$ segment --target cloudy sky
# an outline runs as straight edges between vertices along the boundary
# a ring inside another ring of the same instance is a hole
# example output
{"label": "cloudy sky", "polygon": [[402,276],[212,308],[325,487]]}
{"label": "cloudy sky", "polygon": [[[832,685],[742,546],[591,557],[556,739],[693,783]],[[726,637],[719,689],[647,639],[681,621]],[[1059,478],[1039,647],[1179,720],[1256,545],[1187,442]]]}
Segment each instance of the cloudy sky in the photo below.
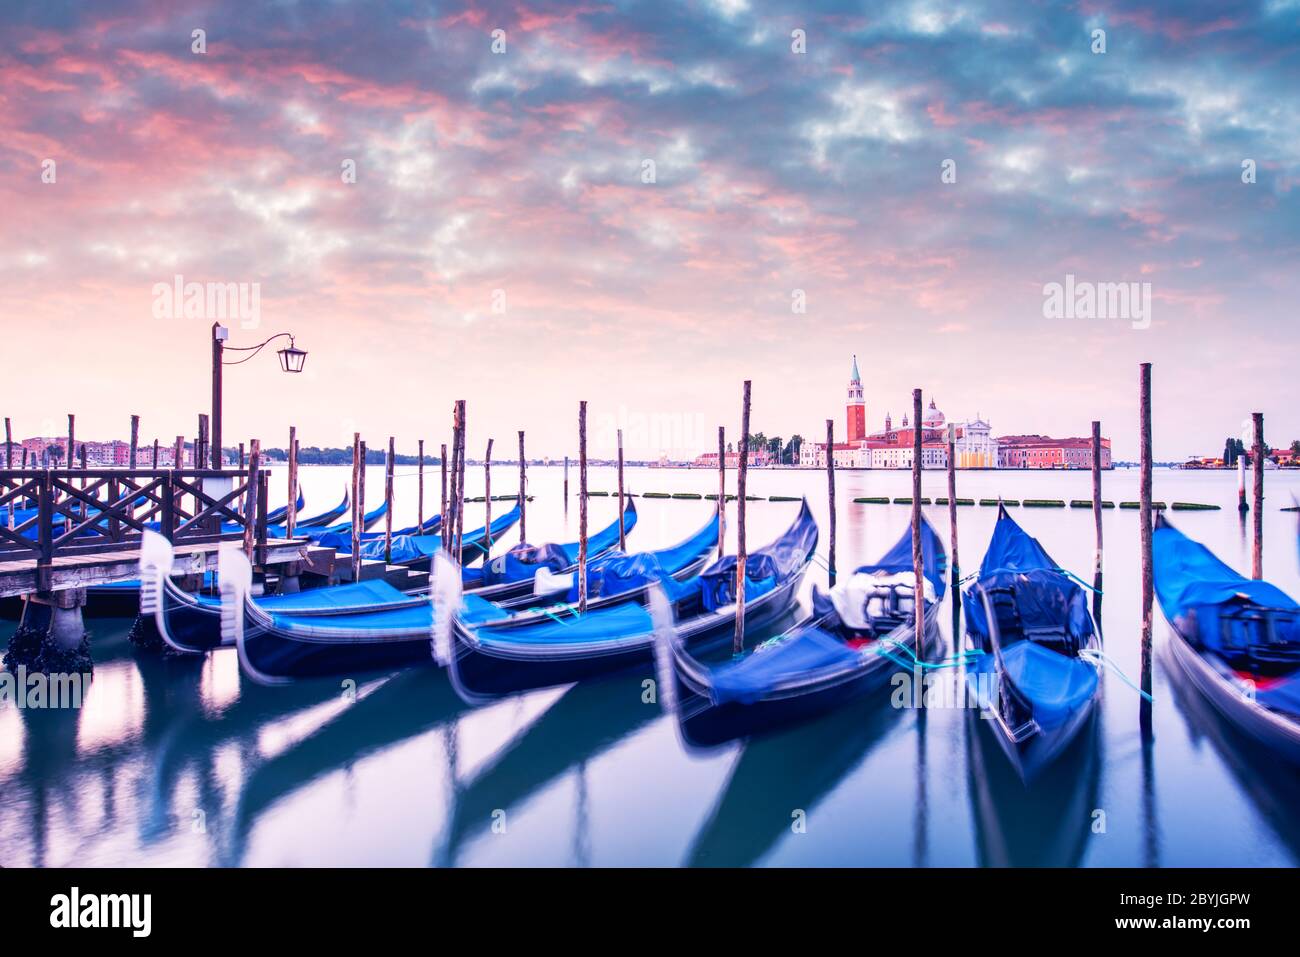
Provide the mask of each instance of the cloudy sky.
{"label": "cloudy sky", "polygon": [[[468,399],[471,451],[525,428],[537,455],[575,449],[577,400],[590,400],[594,454],[607,452],[614,425],[626,426],[632,456],[703,451],[720,423],[737,432],[742,379],[754,380],[754,430],[817,436],[841,409],[851,353],[859,355],[872,428],[891,410],[898,419],[918,386],[952,417],[985,416],[996,431],[1083,434],[1098,416],[1122,458],[1136,456],[1137,363],[1155,363],[1157,457],[1216,452],[1253,409],[1264,411],[1275,444],[1300,436],[1296,335],[1300,282],[1300,3],[925,3],[595,2],[587,4],[41,2],[0,9],[0,305],[5,357],[0,402],[19,436],[62,431],[69,411],[86,437],[124,436],[129,413],[142,413],[146,437],[191,434],[208,403],[209,317],[159,317],[158,282],[258,283],[259,328],[230,323],[234,345],[288,329],[310,353],[303,376],[283,376],[269,354],[227,372],[226,444],[253,436],[278,445],[293,422],[306,444],[344,445],[358,429],[373,443],[445,439],[454,398]],[[1044,318],[1044,284],[1150,282],[1151,318]]]}

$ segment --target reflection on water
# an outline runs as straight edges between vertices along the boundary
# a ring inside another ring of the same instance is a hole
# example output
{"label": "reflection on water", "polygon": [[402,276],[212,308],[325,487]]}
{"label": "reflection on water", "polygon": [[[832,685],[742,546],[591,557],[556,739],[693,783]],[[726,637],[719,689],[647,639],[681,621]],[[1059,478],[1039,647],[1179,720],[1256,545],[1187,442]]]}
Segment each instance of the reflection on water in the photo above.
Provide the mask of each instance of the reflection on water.
{"label": "reflection on water", "polygon": [[[228,650],[203,659],[164,658],[135,651],[125,638],[129,621],[93,620],[95,677],[80,711],[0,710],[0,865],[510,864],[817,865],[1293,865],[1300,861],[1300,777],[1231,729],[1158,653],[1151,741],[1138,734],[1136,694],[1111,674],[1096,719],[1061,762],[1026,789],[977,717],[961,709],[894,710],[885,692],[798,728],[704,752],[685,747],[676,726],[645,693],[652,670],[467,707],[434,668],[265,688],[247,682]],[[1105,512],[1105,599],[1096,607],[1109,654],[1130,679],[1138,675],[1137,514],[1117,509]],[[852,504],[855,495],[910,495],[908,474],[840,473],[839,568],[849,569],[878,557],[909,520],[909,508]],[[1157,472],[1158,499],[1220,502],[1223,512],[1179,514],[1176,523],[1239,568],[1250,568],[1249,522],[1235,513],[1235,476]],[[1022,511],[1016,517],[1069,569],[1086,576],[1094,554],[1090,510]],[[1089,498],[1089,475],[984,473],[958,476],[960,496]],[[529,530],[539,541],[572,539],[577,511],[560,508],[561,469],[533,469]],[[709,503],[644,500],[633,547],[673,543],[703,522]],[[1267,577],[1300,595],[1293,515],[1266,512]],[[822,473],[759,472],[750,476],[755,495],[807,493],[823,529],[827,511]],[[995,509],[959,509],[964,565],[975,570],[992,529]],[[637,490],[713,491],[714,473],[632,470]],[[764,542],[787,525],[794,504],[755,502],[749,507],[751,545]],[[342,472],[305,469],[306,498],[337,500]],[[1136,472],[1105,476],[1106,498],[1136,498]],[[1271,501],[1287,501],[1296,476],[1269,474]],[[951,649],[961,628],[952,598],[940,612]],[[598,526],[613,515],[612,502],[595,499],[591,519]],[[946,495],[944,475],[925,475],[927,495]],[[611,471],[593,470],[592,488],[614,488]],[[394,521],[414,521],[413,501],[399,500]],[[946,538],[947,509],[927,513]],[[1156,648],[1167,638],[1157,614]],[[826,576],[815,566],[805,587]]]}

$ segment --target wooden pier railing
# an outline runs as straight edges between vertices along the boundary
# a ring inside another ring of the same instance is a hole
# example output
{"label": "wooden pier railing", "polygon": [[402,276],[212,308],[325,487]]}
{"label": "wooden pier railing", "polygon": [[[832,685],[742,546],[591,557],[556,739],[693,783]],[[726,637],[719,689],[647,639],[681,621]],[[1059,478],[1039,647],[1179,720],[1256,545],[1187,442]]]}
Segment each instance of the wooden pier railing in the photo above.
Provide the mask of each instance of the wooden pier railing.
{"label": "wooden pier railing", "polygon": [[[99,469],[0,469],[0,562],[31,561],[48,566],[57,560],[137,547],[144,529],[156,530],[177,545],[210,543],[241,536],[249,521],[234,505],[246,497],[254,503],[253,526],[256,544],[265,547],[267,531],[262,497],[249,473],[200,469],[143,470]],[[211,486],[222,480],[217,490]]]}

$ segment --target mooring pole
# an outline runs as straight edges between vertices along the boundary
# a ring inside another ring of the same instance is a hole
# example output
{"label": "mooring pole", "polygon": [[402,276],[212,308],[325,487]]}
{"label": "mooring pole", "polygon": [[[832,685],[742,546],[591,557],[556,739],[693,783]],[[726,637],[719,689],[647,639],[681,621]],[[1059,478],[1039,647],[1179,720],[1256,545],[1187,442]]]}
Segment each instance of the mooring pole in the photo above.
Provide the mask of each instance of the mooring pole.
{"label": "mooring pole", "polygon": [[457,469],[455,477],[456,495],[456,549],[455,556],[458,564],[462,564],[464,559],[463,537],[464,533],[464,505],[465,499],[464,488],[466,469],[467,439],[466,400],[457,400],[459,431]]}
{"label": "mooring pole", "polygon": [[355,583],[360,580],[360,510],[361,453],[362,447],[359,433],[354,433],[353,454],[351,485],[351,525],[350,529],[351,549],[351,581]]}
{"label": "mooring pole", "polygon": [[1263,412],[1253,412],[1252,416],[1254,428],[1253,462],[1254,470],[1253,508],[1254,512],[1253,522],[1254,530],[1252,560],[1252,577],[1256,580],[1263,580],[1263,515],[1265,447]]}
{"label": "mooring pole", "polygon": [[156,437],[153,442],[152,455],[152,469],[156,472],[159,468],[159,459],[160,445],[159,441]]}
{"label": "mooring pole", "polygon": [[286,538],[293,539],[296,530],[297,516],[297,496],[299,483],[298,472],[298,441],[296,435],[296,426],[290,426],[289,439],[288,484],[288,503],[286,517]]}
{"label": "mooring pole", "polygon": [[519,522],[520,532],[520,544],[526,543],[526,531],[525,527],[527,494],[526,493],[526,468],[525,445],[525,434],[524,430],[518,430],[519,459],[519,484],[518,505],[520,516]]}
{"label": "mooring pole", "polygon": [[[5,449],[6,469],[11,471],[13,466],[12,443],[12,429],[10,417],[5,417],[5,438],[6,436]],[[13,529],[15,525],[14,501],[10,500],[7,510],[8,515],[7,526],[9,529]]]}
{"label": "mooring pole", "polygon": [[725,555],[726,498],[726,471],[725,430],[724,426],[718,426],[718,456],[719,478],[718,505],[718,559],[721,560]]}
{"label": "mooring pole", "polygon": [[588,501],[587,478],[586,422],[587,404],[585,400],[579,403],[579,558],[578,583],[579,593],[578,614],[585,614],[587,602],[587,575],[588,553],[587,514]]}
{"label": "mooring pole", "polygon": [[485,565],[491,553],[492,541],[492,513],[491,480],[491,458],[494,440],[489,438],[486,449],[484,465],[485,481],[485,524],[486,546],[484,550],[484,559]]}
{"label": "mooring pole", "polygon": [[136,470],[138,466],[137,460],[140,416],[134,414],[129,418],[131,419],[129,453],[129,463],[128,468],[132,471]]}
{"label": "mooring pole", "polygon": [[1095,532],[1095,543],[1093,613],[1097,624],[1100,629],[1101,596],[1103,589],[1103,542],[1101,474],[1102,458],[1101,423],[1095,420],[1091,422],[1092,452],[1092,501]]}
{"label": "mooring pole", "polygon": [[948,422],[947,427],[947,464],[948,508],[950,523],[950,547],[951,551],[950,570],[950,587],[953,604],[953,646],[954,654],[958,650],[959,640],[959,628],[962,598],[960,591],[960,572],[958,546],[958,531],[956,485],[956,451],[955,447],[956,431],[956,423]]}
{"label": "mooring pole", "polygon": [[391,564],[392,554],[392,537],[393,527],[392,514],[393,510],[395,439],[390,435],[387,451],[385,481],[385,564]]}
{"label": "mooring pole", "polygon": [[1151,708],[1149,698],[1152,688],[1153,574],[1152,479],[1151,363],[1140,363],[1140,452],[1141,460],[1140,483],[1141,565],[1142,608],[1140,686],[1143,693],[1140,706],[1140,726],[1143,734],[1151,734]]}
{"label": "mooring pole", "polygon": [[366,489],[366,475],[368,459],[368,450],[366,441],[362,439],[360,446],[359,499],[357,509],[358,519],[352,528],[359,544],[364,531],[366,510],[365,511]]}
{"label": "mooring pole", "polygon": [[565,512],[567,513],[569,498],[569,458],[566,454],[564,458],[563,485],[563,495]]}
{"label": "mooring pole", "polygon": [[1239,501],[1238,506],[1239,513],[1243,515],[1249,511],[1249,507],[1247,503],[1245,473],[1246,457],[1243,455],[1237,455],[1236,460],[1238,483],[1238,497]]}
{"label": "mooring pole", "polygon": [[244,471],[246,467],[245,445],[242,441],[239,445],[239,467],[240,471]]}
{"label": "mooring pole", "polygon": [[447,538],[449,527],[448,502],[448,451],[447,446],[444,442],[440,448],[440,471],[441,475],[440,488],[440,517],[439,530],[444,546],[444,550],[449,551],[447,544]]}
{"label": "mooring pole", "polygon": [[837,515],[835,487],[834,436],[834,419],[826,419],[826,430],[827,470],[828,487],[829,529],[828,580],[829,586],[833,588],[836,582],[836,537]]}
{"label": "mooring pole", "polygon": [[[927,655],[924,638],[925,631],[923,558],[921,521],[922,465],[922,389],[913,389],[913,417],[912,510],[911,521],[914,582],[914,605],[915,653],[918,659],[924,661]],[[923,693],[915,696],[919,706],[923,701]]]}
{"label": "mooring pole", "polygon": [[751,400],[751,380],[744,380],[743,387],[741,433],[737,483],[737,542],[738,540],[735,590],[737,607],[733,643],[733,654],[741,654],[744,642],[745,592],[747,555],[746,534],[747,463],[749,443]]}
{"label": "mooring pole", "polygon": [[209,422],[207,414],[198,413],[198,433],[195,443],[194,451],[195,459],[195,469],[207,469],[207,445]]}
{"label": "mooring pole", "polygon": [[417,513],[417,528],[422,534],[424,523],[424,469],[425,465],[424,440],[418,439],[418,453],[417,484],[418,490]]}
{"label": "mooring pole", "polygon": [[622,429],[617,429],[617,436],[618,475],[619,545],[620,551],[625,551],[626,547],[624,513],[624,463],[623,434]]}
{"label": "mooring pole", "polygon": [[257,515],[256,504],[259,484],[260,450],[260,440],[255,438],[250,440],[250,451],[247,475],[247,485],[245,491],[243,547],[247,557],[252,561],[254,552],[254,537]]}

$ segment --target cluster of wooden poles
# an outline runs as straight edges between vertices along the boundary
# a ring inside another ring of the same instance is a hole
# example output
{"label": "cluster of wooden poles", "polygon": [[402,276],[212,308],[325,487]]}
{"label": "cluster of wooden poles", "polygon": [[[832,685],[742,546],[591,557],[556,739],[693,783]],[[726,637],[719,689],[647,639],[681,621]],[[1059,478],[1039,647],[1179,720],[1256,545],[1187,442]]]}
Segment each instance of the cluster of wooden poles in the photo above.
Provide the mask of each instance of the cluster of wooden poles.
{"label": "cluster of wooden poles", "polygon": [[[1142,363],[1139,369],[1140,503],[1142,590],[1141,675],[1143,730],[1150,731],[1151,658],[1153,625],[1151,363]],[[450,457],[446,443],[441,446],[440,526],[443,548],[458,561],[463,549],[466,401],[454,402]],[[751,380],[744,380],[737,478],[736,625],[733,646],[738,654],[743,648],[747,551],[746,536],[747,475],[751,404]],[[580,401],[578,417],[579,445],[579,614],[587,608],[588,520],[586,401]],[[959,628],[961,603],[957,519],[955,428],[950,422],[947,433],[947,496],[951,539],[950,584],[953,596],[954,635]],[[354,432],[351,489],[352,580],[359,579],[364,510],[366,443]],[[1092,498],[1096,543],[1094,567],[1094,617],[1100,614],[1103,546],[1101,480],[1101,422],[1091,422],[1092,463]],[[1264,440],[1262,412],[1252,413],[1254,488],[1252,576],[1262,579],[1262,525]],[[922,429],[913,429],[911,528],[916,595],[923,594],[921,518]],[[836,580],[836,510],[833,418],[826,421],[828,495],[830,504],[828,571],[831,586]],[[287,534],[291,539],[295,533],[299,446],[296,427],[289,428]],[[391,561],[393,530],[394,438],[389,436],[385,470],[385,561]],[[723,558],[727,501],[725,427],[718,426],[719,493],[717,499],[719,531],[718,556]],[[260,441],[252,439],[246,465],[244,444],[239,445],[240,470],[250,472],[244,515],[251,515],[261,466]],[[526,468],[524,431],[518,431],[520,542],[526,542]],[[624,506],[626,497],[622,430],[617,430],[619,547],[625,548]],[[199,469],[208,469],[209,416],[200,413],[194,465]],[[491,548],[491,458],[494,440],[488,440],[485,458],[486,549]],[[418,526],[425,525],[424,439],[420,439],[418,457]],[[136,468],[140,416],[131,415],[130,464]],[[915,625],[918,651],[924,648],[924,607],[918,599]],[[6,468],[14,468],[11,421],[5,418]],[[913,390],[913,422],[923,420],[922,389]],[[177,435],[172,455],[177,468],[183,460],[185,438]],[[68,450],[76,449],[75,415],[68,415]],[[245,550],[252,552],[253,522],[245,525]],[[568,507],[568,463],[565,457],[564,502]],[[159,441],[153,441],[153,467],[159,467]],[[1240,509],[1246,511],[1244,481],[1240,484]],[[86,468],[85,444],[80,446],[80,467]],[[23,448],[22,468],[28,468],[28,450]]]}
{"label": "cluster of wooden poles", "polygon": [[[1151,363],[1139,364],[1140,502],[1142,599],[1140,698],[1140,723],[1144,734],[1151,732],[1152,644],[1154,596],[1152,470]],[[911,520],[914,587],[916,596],[915,639],[918,656],[923,654],[925,624],[922,537],[922,429],[913,429]],[[738,654],[743,648],[746,546],[744,533],[751,384],[747,379],[743,385],[742,430],[738,468],[737,618],[733,649]],[[950,588],[953,598],[953,636],[959,635],[961,606],[956,483],[955,426],[950,423],[947,430],[947,500],[950,529]],[[1100,420],[1091,422],[1092,467],[1092,506],[1096,540],[1093,577],[1094,617],[1099,619],[1103,579],[1103,537],[1101,480],[1102,445]],[[1264,432],[1262,412],[1253,413],[1254,515],[1252,577],[1262,579]],[[836,578],[836,510],[834,444],[834,419],[826,419],[826,467],[830,508],[827,568],[831,587]],[[720,523],[725,515],[725,436],[722,427],[718,428],[720,482],[718,503]],[[923,418],[922,389],[913,389],[913,423]],[[1243,482],[1241,498],[1241,511],[1246,510]]]}

